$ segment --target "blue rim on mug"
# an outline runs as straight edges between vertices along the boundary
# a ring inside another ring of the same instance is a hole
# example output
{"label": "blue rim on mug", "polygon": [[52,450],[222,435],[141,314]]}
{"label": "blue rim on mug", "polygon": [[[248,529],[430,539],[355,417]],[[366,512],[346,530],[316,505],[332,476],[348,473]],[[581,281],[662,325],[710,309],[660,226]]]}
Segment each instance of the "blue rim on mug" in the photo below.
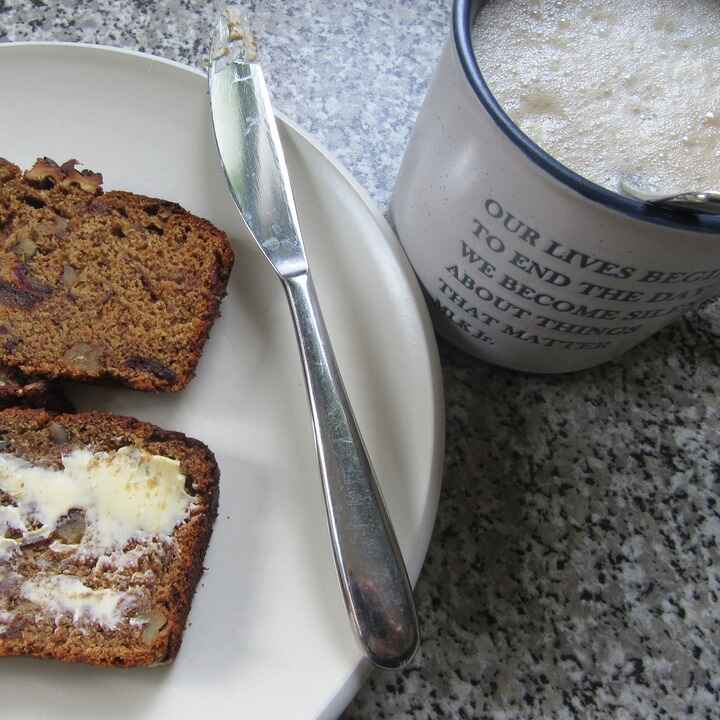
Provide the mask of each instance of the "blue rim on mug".
{"label": "blue rim on mug", "polygon": [[487,111],[502,131],[529,159],[558,180],[588,199],[638,219],[675,228],[706,233],[720,233],[720,217],[707,214],[682,214],[652,206],[611,191],[574,172],[547,153],[519,129],[505,112],[490,90],[478,66],[473,49],[471,33],[475,13],[481,0],[454,0],[452,24],[455,44],[461,65],[469,83]]}

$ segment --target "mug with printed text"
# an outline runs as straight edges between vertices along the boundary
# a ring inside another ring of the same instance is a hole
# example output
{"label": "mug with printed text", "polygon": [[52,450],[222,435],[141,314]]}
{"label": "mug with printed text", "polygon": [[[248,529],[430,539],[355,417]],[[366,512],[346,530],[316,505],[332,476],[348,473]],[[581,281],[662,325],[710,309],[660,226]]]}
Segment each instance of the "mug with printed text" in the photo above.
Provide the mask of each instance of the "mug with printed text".
{"label": "mug with printed text", "polygon": [[479,69],[472,46],[472,25],[481,3],[476,0],[454,0],[452,33],[429,89],[402,164],[391,203],[391,217],[402,244],[427,295],[437,331],[453,343],[485,361],[520,370],[551,373],[580,370],[611,360],[707,299],[720,293],[720,216],[664,210],[624,196],[585,179],[547,154],[514,124],[489,89]]}

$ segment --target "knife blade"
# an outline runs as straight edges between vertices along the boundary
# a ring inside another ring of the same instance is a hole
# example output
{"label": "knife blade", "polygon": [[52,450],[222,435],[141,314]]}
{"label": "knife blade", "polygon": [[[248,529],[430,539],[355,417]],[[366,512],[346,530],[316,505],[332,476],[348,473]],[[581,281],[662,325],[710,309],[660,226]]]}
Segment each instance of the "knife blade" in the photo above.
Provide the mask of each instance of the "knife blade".
{"label": "knife blade", "polygon": [[280,275],[306,272],[308,267],[300,232],[290,180],[262,68],[257,61],[248,62],[238,57],[222,56],[211,64],[209,79],[213,123],[217,145],[231,193],[247,225],[263,253]]}

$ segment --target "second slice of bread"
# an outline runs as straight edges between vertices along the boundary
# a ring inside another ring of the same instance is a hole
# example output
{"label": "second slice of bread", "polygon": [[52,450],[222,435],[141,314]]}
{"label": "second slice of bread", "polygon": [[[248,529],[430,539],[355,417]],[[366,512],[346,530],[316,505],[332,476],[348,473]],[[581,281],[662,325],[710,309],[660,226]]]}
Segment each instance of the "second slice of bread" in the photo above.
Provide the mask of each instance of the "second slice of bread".
{"label": "second slice of bread", "polygon": [[[96,412],[71,415],[52,415],[40,410],[11,409],[0,411],[0,656],[24,655],[123,667],[160,664],[173,659],[177,653],[217,511],[219,470],[212,453],[200,442],[134,419]],[[155,513],[162,515],[179,503],[179,510],[159,532]],[[117,504],[117,497],[129,492],[129,502]],[[132,473],[116,473],[124,461]],[[83,496],[83,480],[95,485]],[[64,487],[59,495],[51,487]]]}

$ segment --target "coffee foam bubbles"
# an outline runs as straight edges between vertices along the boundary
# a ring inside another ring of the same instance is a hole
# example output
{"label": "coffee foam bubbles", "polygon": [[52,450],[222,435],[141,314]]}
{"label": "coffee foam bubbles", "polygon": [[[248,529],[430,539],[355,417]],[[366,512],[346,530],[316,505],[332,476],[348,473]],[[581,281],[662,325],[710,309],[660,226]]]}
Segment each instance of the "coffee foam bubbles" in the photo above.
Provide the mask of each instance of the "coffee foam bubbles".
{"label": "coffee foam bubbles", "polygon": [[578,173],[614,191],[621,175],[626,174],[642,178],[658,190],[719,189],[720,183],[720,4],[717,0],[656,0],[648,4],[625,0],[548,1],[536,0],[491,0],[479,11],[472,33],[477,62],[491,90],[513,121],[544,150]]}

